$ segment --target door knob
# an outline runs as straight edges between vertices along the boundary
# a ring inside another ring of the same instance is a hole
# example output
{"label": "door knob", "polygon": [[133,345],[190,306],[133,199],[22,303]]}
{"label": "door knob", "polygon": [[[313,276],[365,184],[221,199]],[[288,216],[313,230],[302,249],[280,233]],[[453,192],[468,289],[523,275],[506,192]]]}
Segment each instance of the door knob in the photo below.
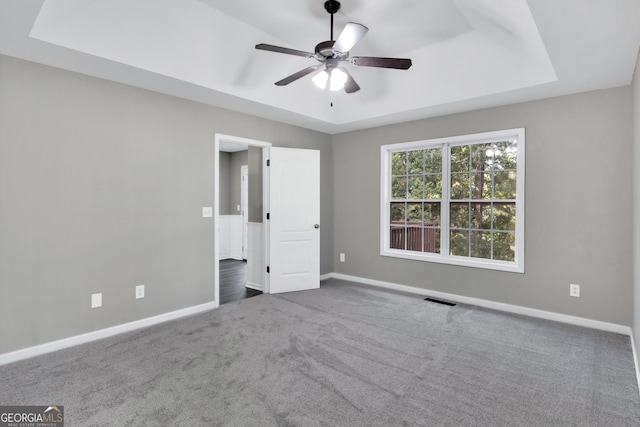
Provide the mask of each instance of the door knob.
{"label": "door knob", "polygon": [[315,224],[314,227],[315,229],[319,229],[320,227],[320,225],[319,224]]}

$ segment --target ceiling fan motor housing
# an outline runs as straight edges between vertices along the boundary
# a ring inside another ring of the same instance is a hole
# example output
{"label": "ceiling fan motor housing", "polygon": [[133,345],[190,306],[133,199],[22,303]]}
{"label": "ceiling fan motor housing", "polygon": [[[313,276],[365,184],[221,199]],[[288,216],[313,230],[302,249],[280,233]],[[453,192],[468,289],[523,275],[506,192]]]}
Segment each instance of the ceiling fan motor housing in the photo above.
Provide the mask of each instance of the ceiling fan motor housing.
{"label": "ceiling fan motor housing", "polygon": [[315,51],[316,53],[326,57],[331,57],[333,54],[333,46],[335,42],[333,41],[325,41],[320,43],[315,47]]}

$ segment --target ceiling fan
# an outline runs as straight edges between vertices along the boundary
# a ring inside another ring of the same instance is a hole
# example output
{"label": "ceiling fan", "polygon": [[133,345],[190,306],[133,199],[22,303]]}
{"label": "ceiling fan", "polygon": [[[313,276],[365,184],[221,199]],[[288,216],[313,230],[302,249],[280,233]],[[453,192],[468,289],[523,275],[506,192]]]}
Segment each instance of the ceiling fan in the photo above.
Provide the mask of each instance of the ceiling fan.
{"label": "ceiling fan", "polygon": [[278,87],[287,85],[305,76],[318,71],[313,80],[316,85],[323,89],[337,90],[344,89],[346,93],[352,93],[358,91],[360,87],[346,69],[340,65],[347,61],[353,65],[407,70],[412,64],[411,59],[356,56],[349,58],[349,52],[364,36],[369,29],[362,24],[349,22],[335,41],[333,37],[333,16],[340,8],[340,2],[333,0],[324,2],[324,7],[331,16],[331,40],[319,43],[315,48],[315,53],[308,52],[267,44],[259,44],[255,46],[256,49],[317,59],[321,64],[311,66],[297,72],[275,83]]}

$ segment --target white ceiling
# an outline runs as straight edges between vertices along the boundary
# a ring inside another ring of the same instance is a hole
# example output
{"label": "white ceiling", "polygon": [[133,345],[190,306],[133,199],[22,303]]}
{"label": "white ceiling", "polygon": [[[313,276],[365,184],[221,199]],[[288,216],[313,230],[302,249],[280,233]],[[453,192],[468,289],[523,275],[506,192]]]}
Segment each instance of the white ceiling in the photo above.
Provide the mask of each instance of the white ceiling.
{"label": "white ceiling", "polygon": [[342,8],[335,16],[335,37],[348,21],[365,24],[370,32],[350,51],[352,56],[409,57],[414,63],[407,71],[347,66],[362,89],[353,94],[317,90],[308,76],[281,88],[272,83],[308,66],[317,64],[316,60],[253,49],[260,42],[312,52],[317,43],[329,39],[330,19],[322,0],[0,0],[0,53],[325,132],[336,133],[486,107],[630,84],[640,42],[640,0],[342,0]]}

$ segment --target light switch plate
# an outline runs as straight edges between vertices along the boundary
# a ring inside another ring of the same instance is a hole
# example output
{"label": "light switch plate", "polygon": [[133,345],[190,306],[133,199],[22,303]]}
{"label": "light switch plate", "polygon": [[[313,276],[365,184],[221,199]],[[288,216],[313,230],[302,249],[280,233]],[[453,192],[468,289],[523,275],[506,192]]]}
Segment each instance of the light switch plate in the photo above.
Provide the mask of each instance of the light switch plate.
{"label": "light switch plate", "polygon": [[202,217],[205,218],[209,218],[213,216],[213,214],[212,207],[203,207],[202,210]]}

